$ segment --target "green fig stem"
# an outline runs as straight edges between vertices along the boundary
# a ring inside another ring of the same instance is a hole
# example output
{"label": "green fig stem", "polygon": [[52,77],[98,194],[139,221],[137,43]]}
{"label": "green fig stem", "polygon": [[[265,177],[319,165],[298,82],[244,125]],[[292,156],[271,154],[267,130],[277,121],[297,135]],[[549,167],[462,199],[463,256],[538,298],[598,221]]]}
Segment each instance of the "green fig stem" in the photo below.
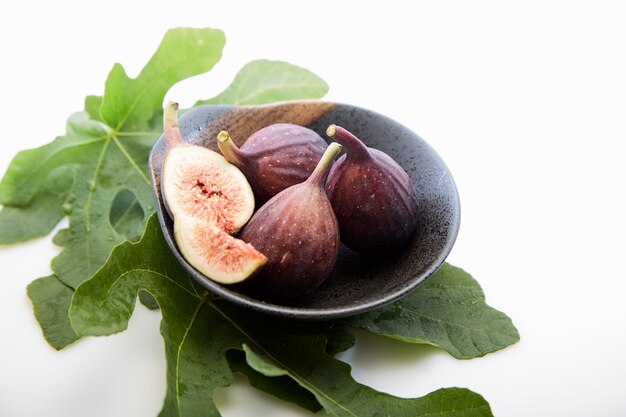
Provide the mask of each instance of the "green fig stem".
{"label": "green fig stem", "polygon": [[332,142],[327,148],[321,158],[316,167],[310,176],[307,180],[307,183],[317,186],[324,187],[326,179],[335,158],[342,150],[342,146],[338,143]]}
{"label": "green fig stem", "polygon": [[335,124],[331,124],[326,130],[326,134],[346,148],[347,158],[354,160],[370,159],[371,157],[368,149],[362,141],[353,134],[344,128]]}
{"label": "green fig stem", "polygon": [[164,111],[164,132],[166,144],[168,149],[170,149],[176,146],[181,145],[185,143],[180,132],[178,124],[178,114],[179,104],[171,101],[166,104]]}
{"label": "green fig stem", "polygon": [[242,152],[233,141],[229,134],[226,130],[221,130],[217,137],[218,146],[222,154],[229,162],[238,167],[243,166],[245,158]]}

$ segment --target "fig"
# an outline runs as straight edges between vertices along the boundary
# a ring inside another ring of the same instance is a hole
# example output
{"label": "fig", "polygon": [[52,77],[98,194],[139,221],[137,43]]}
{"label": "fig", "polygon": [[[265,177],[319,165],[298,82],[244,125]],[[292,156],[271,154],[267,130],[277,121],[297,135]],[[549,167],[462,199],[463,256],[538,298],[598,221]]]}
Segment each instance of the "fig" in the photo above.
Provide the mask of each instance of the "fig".
{"label": "fig", "polygon": [[418,223],[418,212],[416,191],[406,171],[387,154],[379,150],[367,147],[364,143],[349,131],[339,126],[329,125],[326,134],[342,145],[347,153],[337,160],[329,174],[326,186],[329,198],[339,223],[341,239],[346,246],[358,253],[369,255],[382,255],[394,252],[407,243],[415,233]]}
{"label": "fig", "polygon": [[313,130],[298,125],[285,123],[276,123],[263,128],[252,134],[239,149],[233,141],[227,131],[220,132],[217,139],[219,149],[228,161],[238,167],[245,175],[252,187],[259,206],[281,191],[290,186],[303,182],[311,175],[327,146],[325,140]]}
{"label": "fig", "polygon": [[174,235],[176,243],[182,255],[191,265],[209,278],[221,283],[229,284],[239,282],[249,277],[265,263],[267,258],[252,246],[230,235],[239,230],[250,218],[254,209],[254,197],[250,186],[242,172],[218,153],[203,147],[184,143],[178,125],[178,104],[170,102],[166,105],[164,113],[164,133],[166,144],[166,154],[163,164],[161,178],[161,186],[164,202],[168,213],[174,222]]}
{"label": "fig", "polygon": [[305,295],[319,286],[332,272],[338,255],[339,247],[339,232],[337,220],[327,196],[324,184],[334,159],[341,150],[341,146],[333,142],[325,151],[313,172],[304,182],[291,186],[277,194],[257,211],[242,231],[241,239],[251,244],[268,257],[267,263],[259,273],[246,283],[245,290],[267,300],[278,301],[286,301]]}

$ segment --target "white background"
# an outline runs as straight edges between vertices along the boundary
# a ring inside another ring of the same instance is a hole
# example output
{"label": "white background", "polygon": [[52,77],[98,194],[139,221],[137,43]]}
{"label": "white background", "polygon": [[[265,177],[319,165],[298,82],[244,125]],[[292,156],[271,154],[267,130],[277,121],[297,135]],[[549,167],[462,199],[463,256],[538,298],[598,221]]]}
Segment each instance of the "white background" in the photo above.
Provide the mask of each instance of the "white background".
{"label": "white background", "polygon": [[[0,174],[18,150],[39,146],[64,133],[64,122],[72,112],[82,109],[84,96],[102,93],[105,78],[114,62],[121,62],[132,77],[144,66],[168,28],[179,26],[223,28],[228,38],[222,61],[210,73],[179,84],[167,95],[186,106],[220,92],[244,63],[259,58],[286,60],[310,69],[326,80],[331,88],[326,99],[364,106],[395,118],[425,138],[444,157],[457,183],[463,208],[461,232],[448,261],[471,272],[484,288],[488,303],[510,315],[520,331],[521,343],[480,359],[459,361],[434,348],[408,345],[360,334],[357,347],[341,357],[353,365],[354,378],[379,390],[406,397],[421,396],[441,387],[462,386],[483,394],[499,417],[554,416],[626,416],[626,324],[625,222],[626,60],[626,14],[617,1],[562,2],[548,1],[500,2],[470,1],[410,2],[281,2],[136,2],[127,0],[92,2],[12,2],[0,14],[0,113],[1,117]],[[87,339],[59,353],[47,346],[35,321],[25,289],[30,280],[50,273],[49,261],[59,251],[47,238],[0,249],[0,417],[156,416],[163,402],[165,369],[159,329],[159,313],[138,308],[127,332],[112,337]],[[233,388],[220,390],[215,399],[224,416],[306,416],[311,414],[252,390],[239,378]]]}

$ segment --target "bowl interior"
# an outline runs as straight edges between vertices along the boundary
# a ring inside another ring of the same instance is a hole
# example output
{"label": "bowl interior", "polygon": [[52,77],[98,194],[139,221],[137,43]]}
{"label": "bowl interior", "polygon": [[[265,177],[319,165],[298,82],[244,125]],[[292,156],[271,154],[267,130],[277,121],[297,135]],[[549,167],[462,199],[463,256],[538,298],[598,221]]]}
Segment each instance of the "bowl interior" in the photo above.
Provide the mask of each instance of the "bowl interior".
{"label": "bowl interior", "polygon": [[262,106],[239,107],[206,105],[193,108],[182,115],[179,122],[181,133],[187,142],[217,150],[215,139],[220,130],[227,129],[239,146],[255,131],[273,123],[296,123],[311,128],[329,141],[324,132],[329,124],[341,125],[354,133],[368,146],[386,152],[407,171],[417,190],[419,219],[418,229],[412,241],[400,252],[385,259],[373,260],[357,254],[342,245],[334,271],[328,279],[312,293],[287,305],[272,304],[237,292],[233,289],[210,280],[187,263],[178,250],[173,235],[173,224],[164,207],[161,194],[160,177],[165,148],[163,135],[158,139],[150,155],[150,166],[158,216],[167,242],[177,258],[196,280],[212,292],[240,305],[259,311],[290,318],[323,320],[348,316],[371,310],[395,301],[421,284],[435,272],[449,253],[457,236],[460,219],[460,209],[458,195],[452,176],[443,161],[426,142],[410,130],[387,117],[369,110],[349,105],[319,101],[295,101]]}

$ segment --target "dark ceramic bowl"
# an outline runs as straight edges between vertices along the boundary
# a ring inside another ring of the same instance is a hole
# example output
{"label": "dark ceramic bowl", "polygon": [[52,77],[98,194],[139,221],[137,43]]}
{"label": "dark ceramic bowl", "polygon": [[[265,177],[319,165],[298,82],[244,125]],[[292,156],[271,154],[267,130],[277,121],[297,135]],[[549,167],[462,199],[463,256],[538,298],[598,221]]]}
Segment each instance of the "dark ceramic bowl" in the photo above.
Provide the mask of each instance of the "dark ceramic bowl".
{"label": "dark ceramic bowl", "polygon": [[191,109],[181,116],[179,123],[182,134],[187,142],[217,150],[216,137],[220,130],[227,129],[239,146],[255,131],[272,123],[287,122],[309,127],[326,139],[325,131],[328,125],[333,123],[347,128],[364,141],[366,145],[386,152],[407,171],[417,189],[419,224],[415,237],[404,249],[392,257],[375,261],[357,254],[342,246],[334,271],[328,279],[312,293],[287,305],[269,303],[237,292],[233,289],[210,280],[187,263],[177,248],[173,234],[173,223],[164,208],[161,194],[160,177],[165,148],[163,135],[158,139],[151,153],[150,164],[157,211],[166,241],[179,261],[199,283],[215,294],[244,307],[271,314],[289,318],[322,320],[349,316],[379,308],[402,297],[426,281],[441,265],[453,246],[459,229],[460,209],[458,194],[452,177],[444,162],[426,142],[407,128],[383,115],[356,106],[318,101],[294,101],[262,106],[237,107],[204,105]]}

